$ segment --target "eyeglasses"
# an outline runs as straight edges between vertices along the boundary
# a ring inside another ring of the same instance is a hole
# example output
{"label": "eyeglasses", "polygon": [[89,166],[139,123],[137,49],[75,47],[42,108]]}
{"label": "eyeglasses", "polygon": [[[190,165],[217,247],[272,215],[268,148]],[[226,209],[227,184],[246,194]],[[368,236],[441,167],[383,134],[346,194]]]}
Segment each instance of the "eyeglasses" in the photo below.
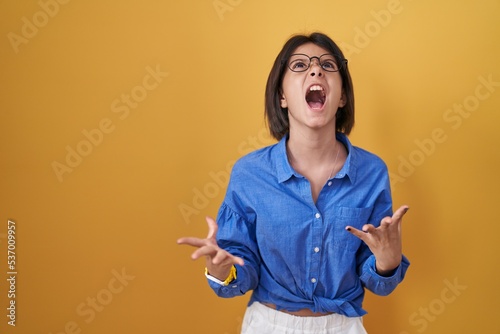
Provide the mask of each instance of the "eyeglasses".
{"label": "eyeglasses", "polygon": [[324,54],[318,57],[316,56],[310,57],[304,54],[292,54],[288,60],[287,65],[290,70],[294,72],[303,72],[309,69],[311,65],[313,59],[317,59],[319,66],[324,70],[328,72],[335,72],[339,71],[341,67],[347,65],[347,59],[342,59],[339,66],[334,56],[330,54]]}

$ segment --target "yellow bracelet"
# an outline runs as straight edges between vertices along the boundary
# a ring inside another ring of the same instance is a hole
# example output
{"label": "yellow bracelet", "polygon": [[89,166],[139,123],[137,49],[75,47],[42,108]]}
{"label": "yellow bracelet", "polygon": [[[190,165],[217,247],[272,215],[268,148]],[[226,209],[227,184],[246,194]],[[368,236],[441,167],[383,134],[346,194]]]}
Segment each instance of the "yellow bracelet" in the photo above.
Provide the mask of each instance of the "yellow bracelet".
{"label": "yellow bracelet", "polygon": [[233,265],[231,268],[230,272],[228,276],[224,282],[223,283],[226,287],[230,283],[237,278],[236,271],[236,267]]}
{"label": "yellow bracelet", "polygon": [[[229,285],[231,282],[237,278],[236,269],[237,268],[233,265],[230,270],[230,272],[227,278],[223,282],[217,279],[216,281],[225,286]],[[205,266],[205,273],[206,277],[208,275],[212,276],[208,273],[208,270]],[[216,278],[211,278],[211,280],[214,280]]]}

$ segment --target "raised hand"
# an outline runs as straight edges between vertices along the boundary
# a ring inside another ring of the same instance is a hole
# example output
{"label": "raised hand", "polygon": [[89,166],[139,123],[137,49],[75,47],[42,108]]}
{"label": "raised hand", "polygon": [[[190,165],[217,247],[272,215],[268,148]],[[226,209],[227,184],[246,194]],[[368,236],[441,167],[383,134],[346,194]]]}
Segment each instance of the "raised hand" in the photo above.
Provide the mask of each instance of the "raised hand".
{"label": "raised hand", "polygon": [[218,246],[216,240],[216,236],[218,228],[217,224],[214,219],[210,217],[205,217],[208,225],[208,236],[204,239],[193,237],[182,237],[177,240],[178,244],[188,245],[198,248],[191,255],[191,259],[195,260],[203,256],[206,256],[206,264],[209,274],[223,281],[224,281],[229,274],[231,267],[235,264],[244,265],[243,259],[233,255]]}
{"label": "raised hand", "polygon": [[362,231],[347,225],[346,230],[361,239],[370,249],[375,256],[377,273],[383,276],[388,275],[396,268],[399,266],[402,258],[402,249],[401,228],[402,218],[409,208],[408,206],[403,205],[394,213],[392,217],[386,217],[381,220],[380,226],[376,228],[371,224],[367,224],[362,227]]}

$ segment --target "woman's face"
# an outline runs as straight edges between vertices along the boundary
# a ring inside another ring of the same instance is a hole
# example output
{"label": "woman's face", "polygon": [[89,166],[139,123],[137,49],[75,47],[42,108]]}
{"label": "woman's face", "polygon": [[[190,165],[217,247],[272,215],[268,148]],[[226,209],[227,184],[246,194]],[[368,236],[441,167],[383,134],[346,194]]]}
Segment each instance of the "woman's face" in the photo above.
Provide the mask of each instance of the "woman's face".
{"label": "woman's face", "polygon": [[[306,71],[300,72],[293,72],[287,66],[282,84],[282,90],[281,107],[288,108],[290,131],[297,130],[301,128],[318,129],[326,127],[335,129],[335,116],[339,107],[343,107],[346,103],[342,88],[342,80],[339,72],[330,72],[325,70],[320,66],[318,58],[323,55],[330,54],[328,51],[312,43],[307,43],[297,48],[292,54],[306,54],[309,58],[318,57],[311,60],[310,66]],[[332,58],[325,56],[321,58],[323,63],[325,58]],[[298,69],[304,66],[299,64]],[[305,57],[301,57],[307,61],[309,60]]]}

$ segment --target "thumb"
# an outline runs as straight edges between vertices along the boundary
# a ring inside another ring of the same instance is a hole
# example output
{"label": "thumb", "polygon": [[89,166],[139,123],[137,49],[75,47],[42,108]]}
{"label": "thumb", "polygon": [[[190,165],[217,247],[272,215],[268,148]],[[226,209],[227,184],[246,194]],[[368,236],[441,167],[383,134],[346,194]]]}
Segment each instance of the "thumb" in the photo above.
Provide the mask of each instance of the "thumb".
{"label": "thumb", "polygon": [[403,205],[393,214],[392,219],[395,220],[401,220],[406,213],[409,209],[410,208],[406,205]]}
{"label": "thumb", "polygon": [[207,239],[215,239],[216,234],[218,230],[218,226],[215,220],[211,217],[207,216],[206,219],[208,226],[208,232]]}

